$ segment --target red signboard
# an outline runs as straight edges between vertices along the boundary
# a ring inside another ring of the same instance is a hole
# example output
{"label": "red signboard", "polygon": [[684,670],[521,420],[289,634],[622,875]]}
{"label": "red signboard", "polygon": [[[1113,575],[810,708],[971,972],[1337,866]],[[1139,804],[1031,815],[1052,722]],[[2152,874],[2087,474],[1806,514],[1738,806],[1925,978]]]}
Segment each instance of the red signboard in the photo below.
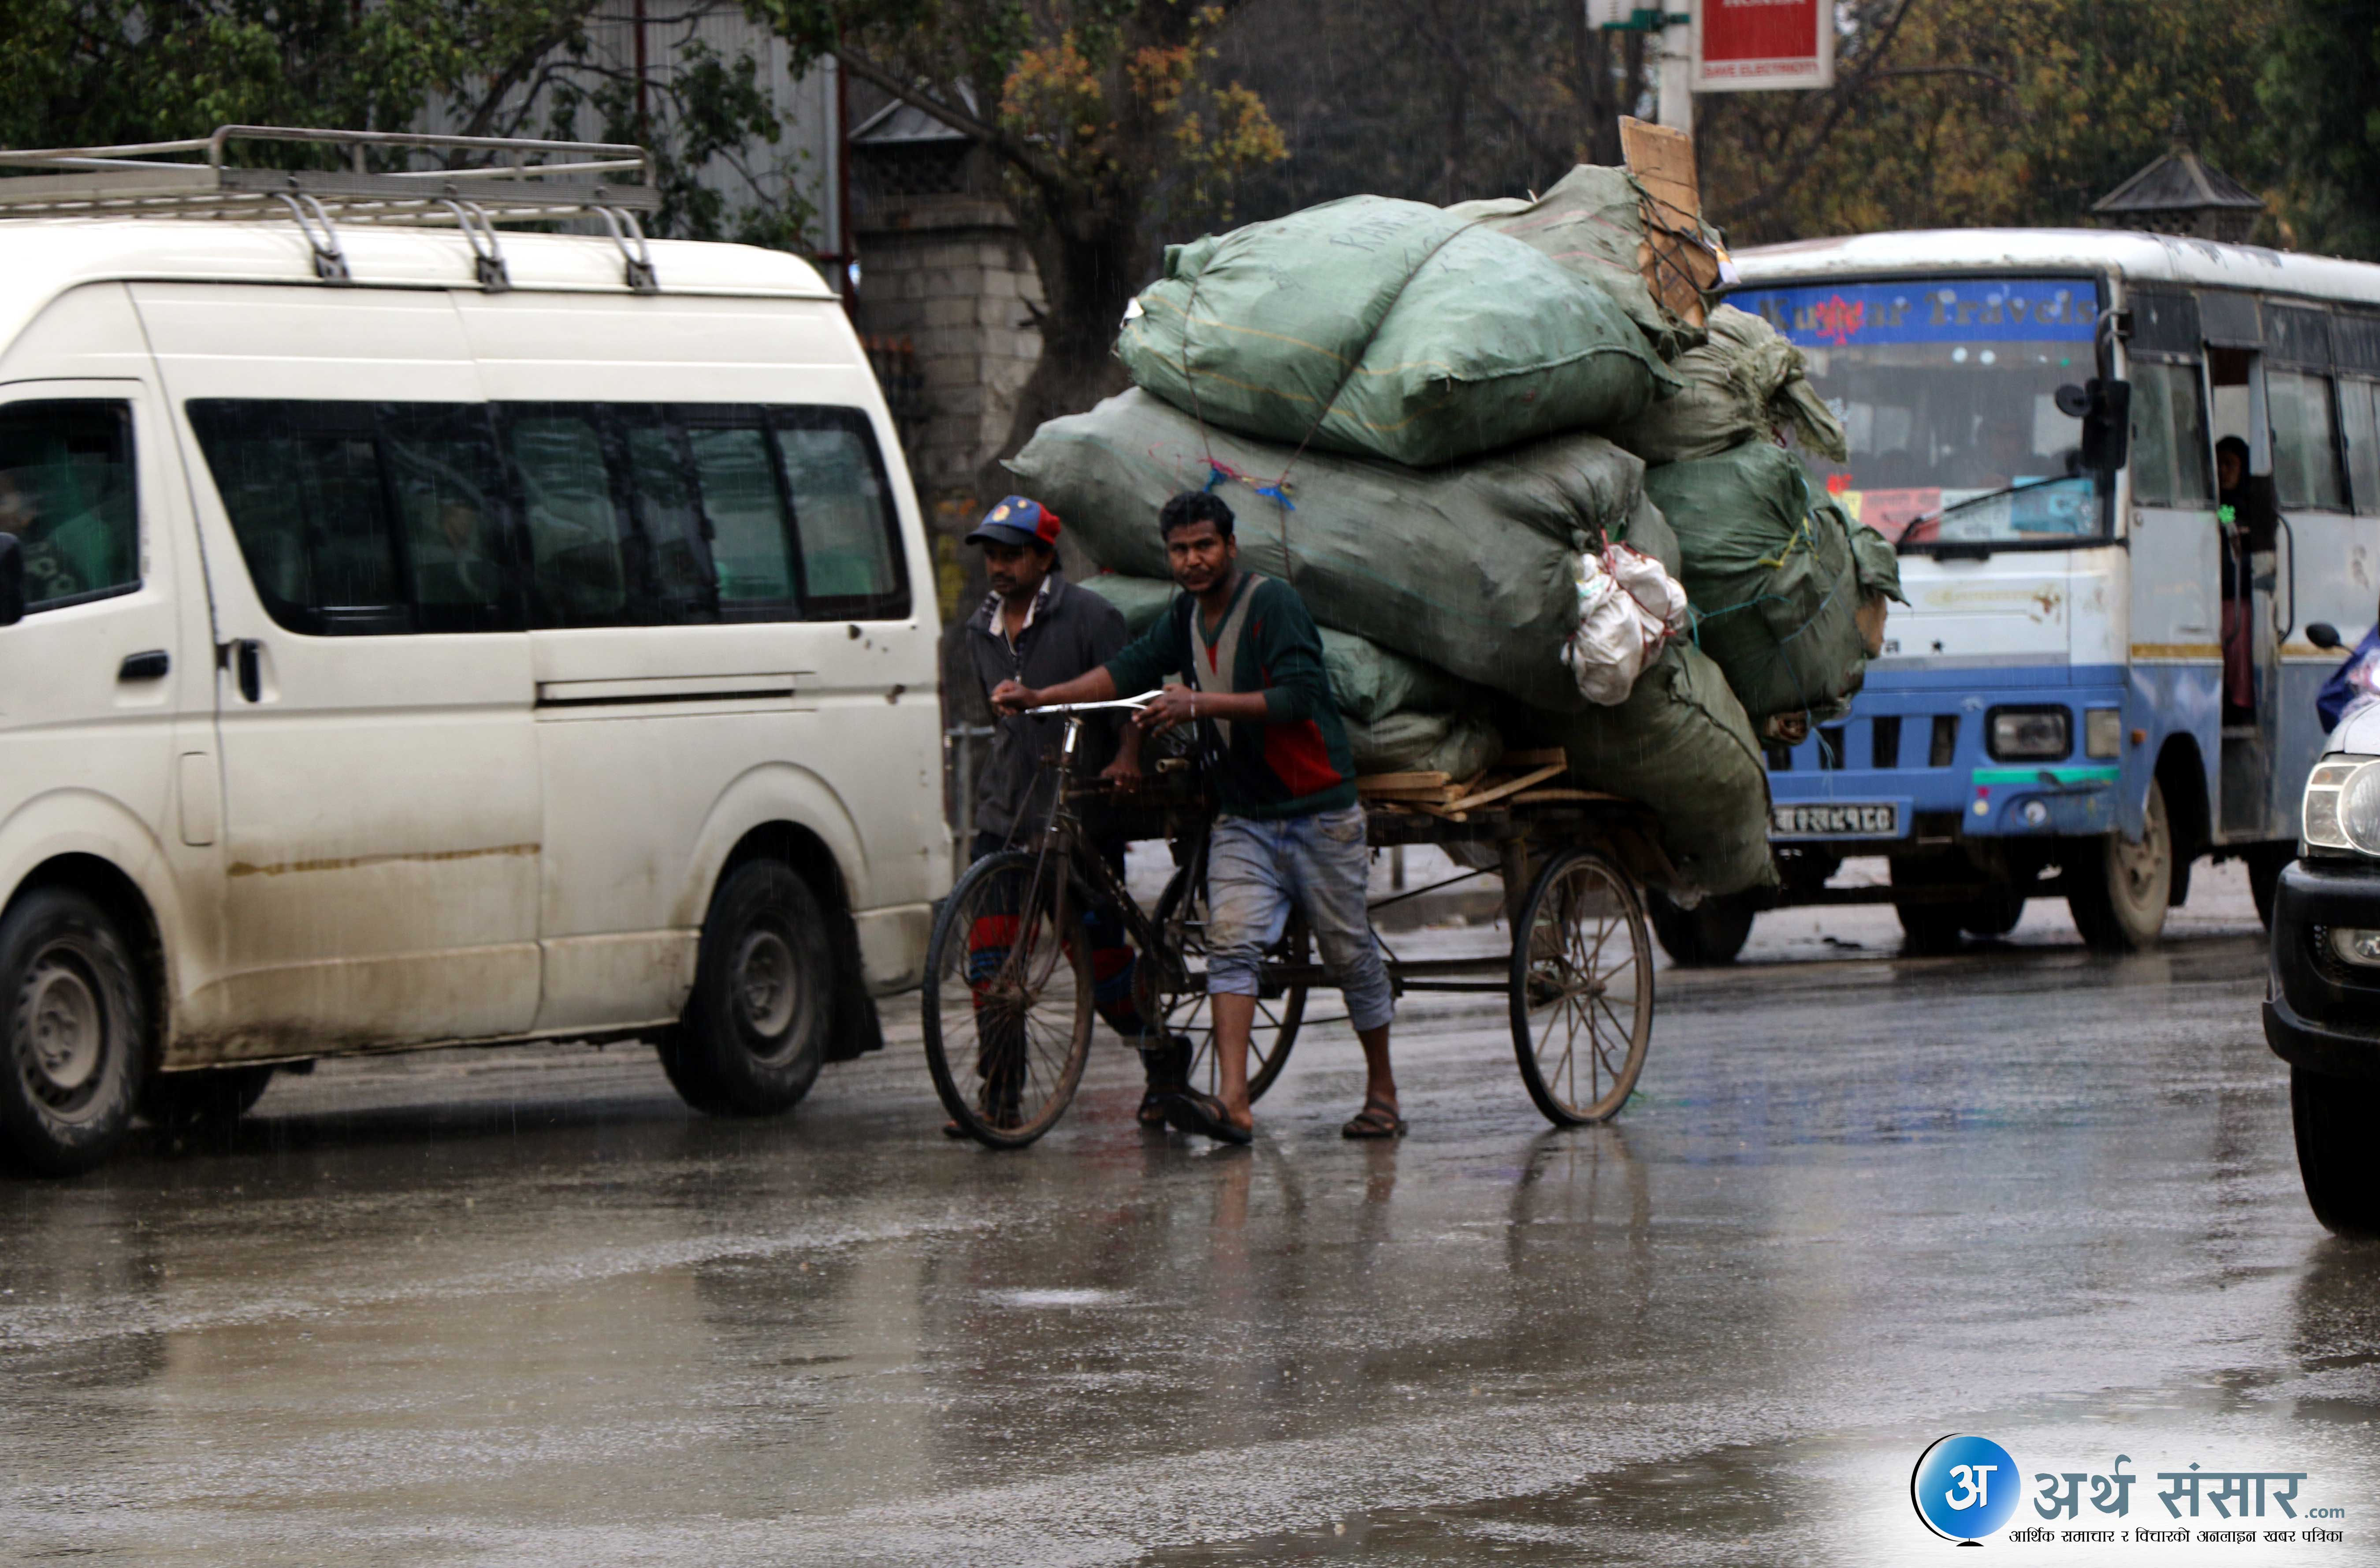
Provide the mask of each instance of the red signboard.
{"label": "red signboard", "polygon": [[1694,10],[1694,91],[1811,89],[1830,87],[1833,79],[1834,0],[1695,0]]}

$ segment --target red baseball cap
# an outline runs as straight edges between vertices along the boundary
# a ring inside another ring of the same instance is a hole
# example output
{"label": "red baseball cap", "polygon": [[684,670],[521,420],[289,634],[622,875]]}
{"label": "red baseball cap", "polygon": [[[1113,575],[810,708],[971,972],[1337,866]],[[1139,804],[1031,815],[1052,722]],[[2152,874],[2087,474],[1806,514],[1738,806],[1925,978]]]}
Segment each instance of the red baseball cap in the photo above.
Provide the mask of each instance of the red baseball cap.
{"label": "red baseball cap", "polygon": [[1037,502],[1020,495],[1012,495],[1000,502],[986,514],[977,529],[965,537],[965,543],[977,544],[995,542],[1018,546],[1037,545],[1053,550],[1062,529],[1061,518]]}

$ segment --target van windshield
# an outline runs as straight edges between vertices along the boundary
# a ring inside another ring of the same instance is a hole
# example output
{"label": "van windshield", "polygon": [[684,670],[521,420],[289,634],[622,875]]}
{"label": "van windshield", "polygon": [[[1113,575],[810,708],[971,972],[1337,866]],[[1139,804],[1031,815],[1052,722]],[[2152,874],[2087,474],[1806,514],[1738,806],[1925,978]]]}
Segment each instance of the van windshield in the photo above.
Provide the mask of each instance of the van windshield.
{"label": "van windshield", "polygon": [[1804,454],[1828,492],[1857,519],[1911,548],[1963,543],[2054,548],[2097,541],[2107,526],[2098,477],[2081,466],[2082,420],[2058,409],[2056,394],[2095,375],[2094,337],[2101,301],[2089,279],[2047,276],[1879,282],[1737,290],[1728,302],[1761,316],[1804,351],[1812,382],[1844,423],[1852,460],[1841,467]]}

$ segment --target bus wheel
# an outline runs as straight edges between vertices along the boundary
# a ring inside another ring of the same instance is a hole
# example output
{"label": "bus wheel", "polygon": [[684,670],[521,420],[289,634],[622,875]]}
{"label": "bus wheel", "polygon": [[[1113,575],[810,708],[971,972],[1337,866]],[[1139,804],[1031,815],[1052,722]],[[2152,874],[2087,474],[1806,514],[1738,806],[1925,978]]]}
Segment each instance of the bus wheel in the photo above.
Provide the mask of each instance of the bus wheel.
{"label": "bus wheel", "polygon": [[788,1111],[808,1092],[822,1064],[832,1001],[832,962],[823,915],[808,885],[782,861],[749,860],[725,878],[714,897],[702,933],[696,982],[681,1022],[661,1043],[661,1064],[683,1100],[696,1109],[713,1115],[766,1116]]}
{"label": "bus wheel", "polygon": [[1757,912],[1746,899],[1708,897],[1693,909],[1682,908],[1658,890],[1648,890],[1646,904],[1648,917],[1662,947],[1675,965],[1685,967],[1731,964],[1746,942]]}
{"label": "bus wheel", "polygon": [[2290,1077],[2294,1133],[2303,1187],[2317,1221],[2335,1233],[2351,1236],[2380,1236],[2380,1159],[2371,1139],[2374,1115],[2380,1115],[2380,1083],[2325,1075],[2293,1066]]}
{"label": "bus wheel", "polygon": [[1961,929],[1970,935],[1985,940],[2007,936],[2022,920],[2026,901],[2020,893],[2010,893],[1976,901],[1958,907]]}
{"label": "bus wheel", "polygon": [[268,1088],[275,1070],[273,1065],[250,1065],[153,1075],[140,1097],[140,1114],[154,1126],[173,1130],[226,1125],[251,1110]]}
{"label": "bus wheel", "polygon": [[28,892],[0,920],[0,1163],[27,1173],[54,1176],[78,1173],[97,1166],[111,1153],[130,1124],[145,1064],[148,1027],[143,995],[126,942],[114,921],[94,901],[69,888],[45,887]]}
{"label": "bus wheel", "polygon": [[[1904,933],[1903,954],[1914,956],[1939,955],[1956,952],[1961,944],[1961,933],[1969,911],[1965,905],[1937,902],[1896,903],[1895,913]],[[1937,885],[1944,881],[1973,875],[1962,865],[1946,866],[1935,860],[1898,857],[1889,861],[1890,881],[1895,888],[1920,888]]]}
{"label": "bus wheel", "polygon": [[2148,792],[2143,837],[2135,843],[2113,833],[2097,841],[2071,841],[2064,869],[2070,911],[2087,945],[2098,953],[2119,954],[2144,950],[2156,942],[2166,918],[2174,869],[2174,845],[2161,786],[2152,780]]}

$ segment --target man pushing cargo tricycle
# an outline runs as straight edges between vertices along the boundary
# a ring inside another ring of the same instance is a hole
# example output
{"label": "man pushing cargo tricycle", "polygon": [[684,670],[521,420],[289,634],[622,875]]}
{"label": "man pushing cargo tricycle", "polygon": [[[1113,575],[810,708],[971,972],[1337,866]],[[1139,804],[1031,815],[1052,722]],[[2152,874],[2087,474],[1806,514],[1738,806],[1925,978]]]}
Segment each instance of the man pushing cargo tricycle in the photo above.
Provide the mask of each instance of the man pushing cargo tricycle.
{"label": "man pushing cargo tricycle", "polygon": [[[1279,1075],[1300,1026],[1307,988],[1327,981],[1342,990],[1366,1063],[1365,1103],[1341,1130],[1351,1138],[1394,1138],[1405,1131],[1388,1042],[1399,991],[1508,992],[1523,1080],[1541,1110],[1559,1125],[1607,1119],[1623,1105],[1645,1062],[1653,1008],[1652,962],[1638,880],[1670,871],[1648,813],[1631,801],[1564,785],[1560,750],[1509,754],[1505,772],[1460,780],[1413,772],[1358,778],[1311,616],[1291,585],[1242,568],[1231,509],[1215,494],[1192,490],[1168,499],[1157,520],[1180,594],[1135,642],[1087,675],[1037,689],[1011,680],[990,694],[1000,711],[1062,717],[1052,808],[1037,844],[978,861],[946,901],[929,958],[925,1039],[938,1089],[958,1127],[998,1148],[1028,1144],[1055,1124],[1079,1082],[1091,1035],[1086,930],[1120,924],[1142,953],[1138,1002],[1156,1027],[1194,1035],[1193,1081],[1167,1103],[1172,1125],[1235,1145],[1253,1138],[1253,1103]],[[1095,843],[1112,829],[1098,825],[1134,781],[1089,778],[1081,744],[1087,715],[1123,709],[1148,735],[1192,729],[1204,787],[1168,820],[1180,868],[1152,913],[1142,911]],[[1401,960],[1383,953],[1366,901],[1371,847],[1396,844],[1465,845],[1466,879],[1500,870],[1513,937],[1509,955]],[[991,964],[969,956],[979,909],[998,911],[1011,940]]]}

